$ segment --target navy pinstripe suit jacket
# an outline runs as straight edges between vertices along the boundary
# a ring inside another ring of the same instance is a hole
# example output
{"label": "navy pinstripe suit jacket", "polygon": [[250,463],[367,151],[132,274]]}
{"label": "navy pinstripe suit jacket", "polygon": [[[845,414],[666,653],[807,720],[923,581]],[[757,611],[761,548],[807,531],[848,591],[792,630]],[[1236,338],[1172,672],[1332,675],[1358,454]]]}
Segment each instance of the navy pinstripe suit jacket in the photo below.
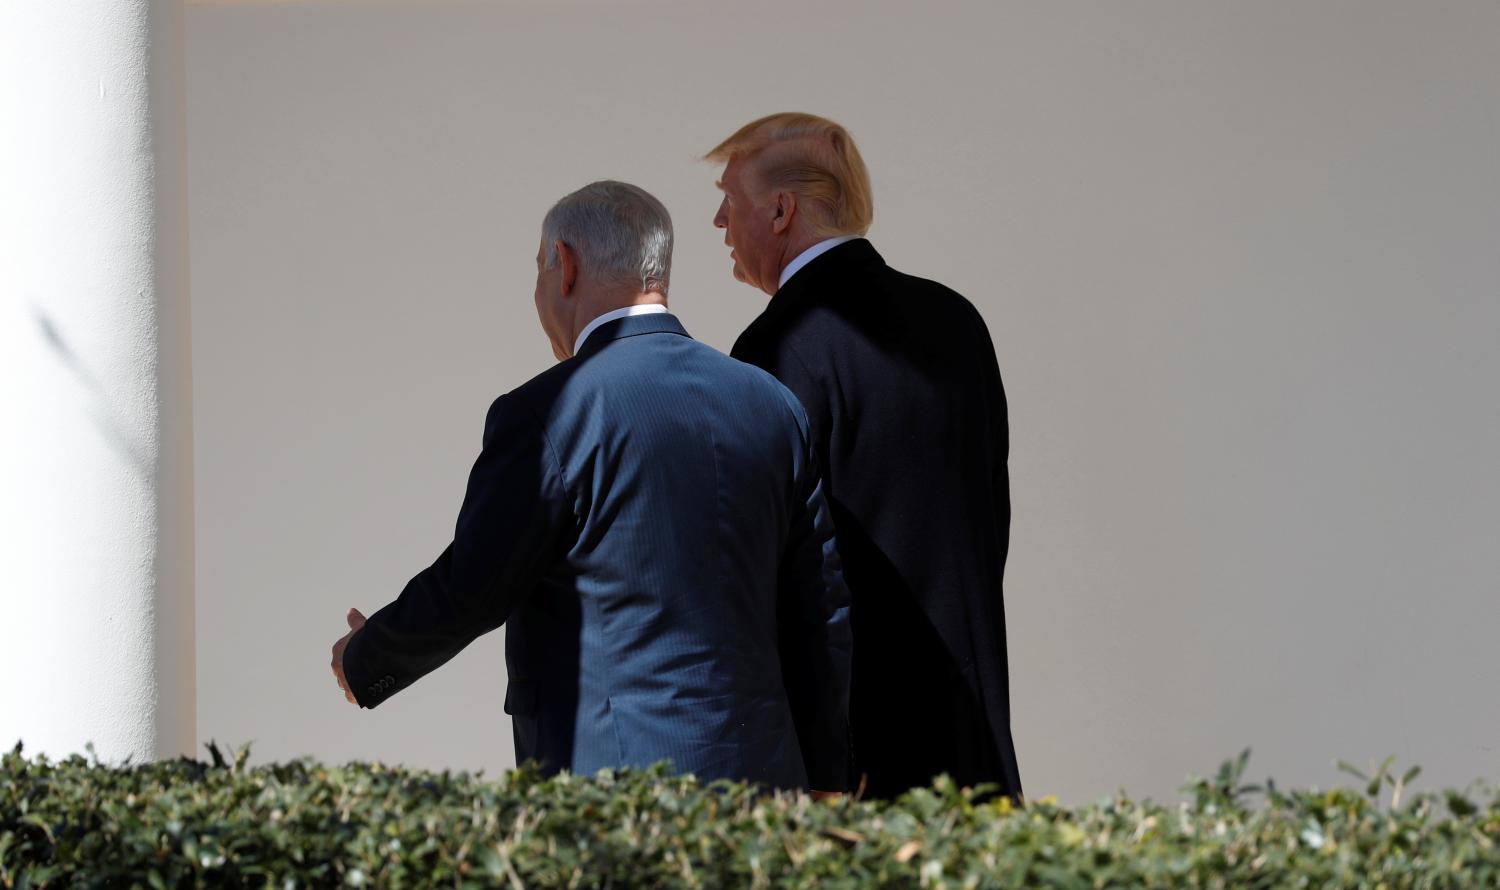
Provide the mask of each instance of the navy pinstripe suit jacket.
{"label": "navy pinstripe suit jacket", "polygon": [[580,772],[667,760],[704,778],[750,779],[778,787],[846,788],[849,776],[847,712],[850,648],[848,601],[805,413],[796,398],[771,376],[692,340],[673,315],[657,314],[618,319],[594,330],[578,354],[493,402],[451,546],[352,637],[345,654],[344,672],[362,707],[374,707],[449,659],[475,638],[506,622],[509,681],[504,708],[513,718],[518,759],[537,758],[546,769]]}

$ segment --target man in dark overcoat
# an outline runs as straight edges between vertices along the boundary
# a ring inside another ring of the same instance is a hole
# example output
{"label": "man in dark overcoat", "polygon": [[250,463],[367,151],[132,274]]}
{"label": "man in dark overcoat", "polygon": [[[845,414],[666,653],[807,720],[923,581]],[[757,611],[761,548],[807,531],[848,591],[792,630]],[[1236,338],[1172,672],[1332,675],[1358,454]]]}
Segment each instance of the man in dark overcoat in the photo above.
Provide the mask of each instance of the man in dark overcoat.
{"label": "man in dark overcoat", "polygon": [[707,160],[725,165],[718,184],[724,196],[714,221],[731,249],[734,277],[771,296],[765,311],[740,335],[730,354],[769,371],[797,395],[808,413],[826,482],[851,602],[853,648],[850,719],[855,767],[867,776],[866,795],[885,799],[946,772],[964,785],[990,783],[1018,798],[1022,791],[1010,726],[1008,664],[1002,586],[1010,522],[1007,407],[994,349],[983,318],[966,298],[938,283],[902,273],[888,266],[865,236],[874,214],[869,176],[853,140],[842,126],[814,115],[787,113],[752,121],[707,154]]}

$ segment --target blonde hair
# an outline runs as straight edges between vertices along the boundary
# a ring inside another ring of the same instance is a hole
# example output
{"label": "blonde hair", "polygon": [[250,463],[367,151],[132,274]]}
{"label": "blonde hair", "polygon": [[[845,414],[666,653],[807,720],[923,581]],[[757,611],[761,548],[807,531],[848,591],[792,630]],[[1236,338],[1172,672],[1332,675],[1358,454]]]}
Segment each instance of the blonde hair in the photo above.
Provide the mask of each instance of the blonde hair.
{"label": "blonde hair", "polygon": [[788,112],[768,115],[745,125],[706,154],[704,160],[724,164],[737,157],[746,159],[764,184],[772,188],[789,190],[810,207],[808,218],[814,234],[824,237],[839,235],[865,235],[873,220],[873,198],[869,175],[852,137],[844,127],[830,120],[812,114]]}

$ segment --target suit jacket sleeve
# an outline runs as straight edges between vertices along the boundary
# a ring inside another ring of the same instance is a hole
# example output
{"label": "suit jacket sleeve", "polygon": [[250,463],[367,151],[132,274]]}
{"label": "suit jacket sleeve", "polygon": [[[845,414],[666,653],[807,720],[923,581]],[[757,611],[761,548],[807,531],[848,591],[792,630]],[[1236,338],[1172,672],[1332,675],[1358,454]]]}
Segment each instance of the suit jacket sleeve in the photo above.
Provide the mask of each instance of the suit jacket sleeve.
{"label": "suit jacket sleeve", "polygon": [[841,791],[850,788],[851,757],[848,720],[851,643],[849,620],[850,598],[842,574],[829,507],[813,450],[809,447],[802,480],[798,480],[801,490],[781,568],[778,615],[780,659],[793,717],[811,787],[818,790]]}
{"label": "suit jacket sleeve", "polygon": [[473,466],[452,542],[432,565],[411,579],[396,600],[375,613],[351,639],[343,655],[346,678],[361,707],[372,708],[449,660],[477,637],[502,625],[515,607],[531,593],[555,557],[574,518],[557,462],[538,420],[514,393],[495,400],[487,416],[481,453]]}

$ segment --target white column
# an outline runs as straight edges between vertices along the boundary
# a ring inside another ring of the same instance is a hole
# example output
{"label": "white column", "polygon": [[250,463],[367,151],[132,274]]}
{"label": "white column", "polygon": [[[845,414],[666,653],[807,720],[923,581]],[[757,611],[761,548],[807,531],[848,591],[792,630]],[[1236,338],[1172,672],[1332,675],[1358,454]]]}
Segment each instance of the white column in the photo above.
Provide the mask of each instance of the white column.
{"label": "white column", "polygon": [[0,747],[24,740],[27,750],[62,757],[92,742],[105,759],[166,757],[196,748],[190,330],[186,254],[183,0],[5,0],[0,5],[0,445]]}

